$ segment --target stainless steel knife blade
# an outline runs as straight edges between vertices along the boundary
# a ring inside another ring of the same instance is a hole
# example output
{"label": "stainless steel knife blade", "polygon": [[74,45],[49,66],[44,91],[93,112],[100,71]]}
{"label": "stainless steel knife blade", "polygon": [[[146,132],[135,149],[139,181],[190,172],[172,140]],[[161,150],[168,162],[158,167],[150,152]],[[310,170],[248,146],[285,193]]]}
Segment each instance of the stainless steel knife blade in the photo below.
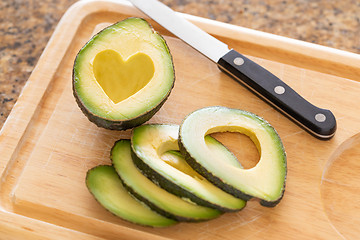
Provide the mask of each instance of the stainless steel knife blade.
{"label": "stainless steel knife blade", "polygon": [[213,61],[218,62],[220,58],[226,54],[229,50],[228,46],[224,43],[213,37],[201,29],[196,26],[185,19],[178,16],[172,9],[161,3],[157,1],[149,0],[130,0],[131,3],[146,14],[165,28],[173,34],[194,48]]}
{"label": "stainless steel knife blade", "polygon": [[156,0],[129,0],[132,4],[161,25],[173,34],[191,46],[217,64],[221,70],[240,83],[244,85],[260,97],[269,103],[282,113],[289,118],[319,139],[326,140],[334,136],[336,129],[336,121],[335,117],[330,110],[319,108],[313,105],[302,97],[286,84],[270,72],[233,49],[230,50],[226,44],[220,41],[180,16],[167,6]]}

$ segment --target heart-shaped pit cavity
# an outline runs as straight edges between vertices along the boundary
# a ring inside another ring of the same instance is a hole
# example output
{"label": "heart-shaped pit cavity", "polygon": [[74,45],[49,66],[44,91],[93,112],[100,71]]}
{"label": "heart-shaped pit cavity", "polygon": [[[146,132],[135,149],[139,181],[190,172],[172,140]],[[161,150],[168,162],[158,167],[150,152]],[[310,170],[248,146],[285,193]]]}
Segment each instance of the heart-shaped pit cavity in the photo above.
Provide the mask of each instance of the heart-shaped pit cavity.
{"label": "heart-shaped pit cavity", "polygon": [[93,62],[93,69],[95,77],[97,81],[107,96],[116,104],[133,95],[147,85],[153,76],[154,74],[154,66],[153,62],[149,56],[143,53],[137,53],[132,55],[125,63],[119,53],[113,50],[108,49],[98,53]]}

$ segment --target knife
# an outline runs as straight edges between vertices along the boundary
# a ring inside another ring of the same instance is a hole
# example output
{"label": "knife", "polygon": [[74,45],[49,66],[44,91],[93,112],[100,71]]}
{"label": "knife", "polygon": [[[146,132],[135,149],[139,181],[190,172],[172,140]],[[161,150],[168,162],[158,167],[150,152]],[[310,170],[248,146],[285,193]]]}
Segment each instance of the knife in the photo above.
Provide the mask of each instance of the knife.
{"label": "knife", "polygon": [[277,77],[267,70],[236,51],[228,48],[226,44],[220,41],[183,18],[177,14],[171,9],[157,0],[129,0],[132,4],[169,31],[217,64],[220,69],[237,81],[241,83],[256,94],[261,98],[269,103],[286,116],[302,127],[314,136],[322,140],[327,140],[334,136],[336,129],[336,119],[330,110],[318,108],[303,98],[291,88]]}

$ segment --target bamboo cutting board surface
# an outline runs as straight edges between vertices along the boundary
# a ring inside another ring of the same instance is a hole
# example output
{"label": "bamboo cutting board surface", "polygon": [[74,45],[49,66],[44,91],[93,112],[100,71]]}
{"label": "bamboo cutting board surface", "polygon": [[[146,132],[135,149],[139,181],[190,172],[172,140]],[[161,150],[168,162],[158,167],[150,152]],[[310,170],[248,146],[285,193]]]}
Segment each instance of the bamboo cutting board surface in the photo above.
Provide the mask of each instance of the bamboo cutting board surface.
{"label": "bamboo cutting board surface", "polygon": [[[338,128],[335,137],[328,141],[321,141],[311,136],[277,111],[223,73],[209,60],[150,20],[153,27],[165,37],[173,56],[176,75],[175,86],[168,100],[150,122],[179,124],[186,115],[197,109],[208,106],[219,105],[251,111],[269,121],[279,133],[287,152],[288,170],[286,189],[283,200],[274,208],[264,208],[256,201],[249,201],[244,210],[236,213],[227,213],[216,219],[200,223],[182,223],[166,228],[153,228],[143,227],[126,222],[114,216],[102,208],[85,188],[85,176],[88,169],[100,164],[110,164],[109,152],[115,141],[121,138],[129,138],[130,131],[112,131],[99,128],[87,120],[78,107],[72,94],[71,83],[72,64],[79,49],[97,32],[103,27],[131,16],[145,17],[127,2],[120,1],[80,1],[70,8],[61,21],[38,63],[12,112],[1,131],[0,140],[1,205],[0,214],[0,239],[54,239],[155,239],[160,238],[187,239],[355,239],[359,235],[360,213],[360,179],[359,175],[360,167],[360,113],[358,105],[360,101],[360,56],[349,53],[182,14],[188,19],[271,71],[315,105],[330,109],[337,118]],[[254,166],[259,157],[253,145],[248,138],[239,134],[216,134],[236,155],[246,168]]]}

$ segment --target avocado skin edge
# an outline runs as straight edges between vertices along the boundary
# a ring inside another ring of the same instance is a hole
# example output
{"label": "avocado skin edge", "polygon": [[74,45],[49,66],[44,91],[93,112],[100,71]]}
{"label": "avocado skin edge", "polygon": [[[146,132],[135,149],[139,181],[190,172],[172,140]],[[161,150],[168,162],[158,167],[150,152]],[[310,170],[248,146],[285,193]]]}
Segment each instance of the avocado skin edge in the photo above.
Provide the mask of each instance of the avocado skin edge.
{"label": "avocado skin edge", "polygon": [[207,221],[211,219],[202,219],[188,218],[172,214],[166,211],[165,211],[149,201],[144,197],[136,193],[132,188],[125,184],[121,178],[120,176],[120,178],[124,186],[128,191],[128,192],[140,201],[147,205],[150,208],[154,211],[167,218],[172,219],[176,221],[183,222],[198,222]]}
{"label": "avocado skin edge", "polygon": [[[151,202],[145,197],[137,193],[134,189],[127,185],[120,175],[118,174],[119,177],[123,185],[128,191],[128,192],[140,201],[147,205],[150,208],[154,211],[163,216],[176,221],[183,222],[198,222],[207,221],[210,219],[202,219],[188,218],[176,215],[168,212],[160,208],[156,205]],[[111,155],[110,157],[112,162],[112,152],[117,142],[122,140],[118,140],[118,141],[116,141],[112,149],[111,150]],[[116,169],[113,163],[112,165],[115,169],[116,171]]]}
{"label": "avocado skin edge", "polygon": [[[107,129],[114,130],[126,130],[140,125],[151,119],[160,109],[168,98],[171,92],[174,87],[175,81],[175,69],[173,63],[173,78],[172,85],[167,93],[163,98],[161,102],[150,110],[142,114],[130,119],[119,121],[107,119],[96,115],[88,110],[82,102],[79,97],[75,88],[75,68],[73,67],[72,72],[72,91],[75,98],[77,104],[86,117],[97,126]],[[170,56],[172,63],[173,61],[173,57],[167,44],[164,38],[157,32],[154,29],[145,19],[139,18],[148,24],[153,33],[158,35],[165,46]],[[108,28],[120,22],[116,22],[110,26],[103,29],[92,37],[78,52],[74,61],[74,66],[77,60],[79,54],[88,44],[92,42],[94,38],[107,28]],[[123,20],[124,21],[128,19],[134,18],[136,17],[130,17]]]}
{"label": "avocado skin edge", "polygon": [[200,198],[188,191],[173,183],[161,175],[150,167],[139,158],[133,150],[132,148],[131,151],[132,158],[135,164],[138,168],[146,177],[159,186],[164,189],[171,193],[176,195],[182,198],[187,198],[199,205],[211,208],[216,209],[222,212],[236,212],[240,210],[236,209],[238,210],[225,208],[221,206],[211,203]]}
{"label": "avocado skin edge", "polygon": [[[242,199],[246,201],[247,201],[253,198],[253,196],[247,194],[237,189],[230,185],[225,183],[222,179],[214,175],[206,169],[193,158],[183,145],[181,139],[181,137],[179,137],[178,142],[180,152],[184,157],[187,163],[196,171],[205,178],[216,186],[220,188],[224,191],[234,196]],[[268,201],[261,199],[260,202],[261,205],[267,207],[274,207],[280,202],[283,197],[285,190],[286,179],[285,179],[281,196],[278,199],[274,201]]]}
{"label": "avocado skin edge", "polygon": [[[96,201],[98,203],[108,212],[112,215],[116,217],[120,218],[125,221],[130,223],[135,224],[146,227],[155,228],[159,228],[159,226],[156,226],[149,225],[136,222],[131,221],[123,218],[117,215],[105,207],[95,196],[87,185],[86,183],[86,186],[88,190],[93,197]],[[99,165],[92,168],[88,170],[85,179],[86,182],[91,171],[99,167],[113,167],[113,166],[103,164],[105,165]],[[122,182],[122,179],[118,176],[120,181]],[[178,222],[176,221],[175,220],[173,224],[175,224]],[[168,227],[166,226],[160,226],[161,227]],[[126,187],[124,184],[123,186],[126,188]],[[175,219],[170,219],[173,220]]]}
{"label": "avocado skin edge", "polygon": [[92,113],[83,105],[81,101],[75,93],[75,90],[73,90],[74,94],[73,94],[79,107],[88,119],[99,127],[112,130],[126,130],[140,125],[151,119],[160,109],[169,97],[172,88],[173,88],[174,84],[170,90],[167,95],[159,104],[149,111],[135,118],[127,120],[121,121],[115,121],[102,118]]}

